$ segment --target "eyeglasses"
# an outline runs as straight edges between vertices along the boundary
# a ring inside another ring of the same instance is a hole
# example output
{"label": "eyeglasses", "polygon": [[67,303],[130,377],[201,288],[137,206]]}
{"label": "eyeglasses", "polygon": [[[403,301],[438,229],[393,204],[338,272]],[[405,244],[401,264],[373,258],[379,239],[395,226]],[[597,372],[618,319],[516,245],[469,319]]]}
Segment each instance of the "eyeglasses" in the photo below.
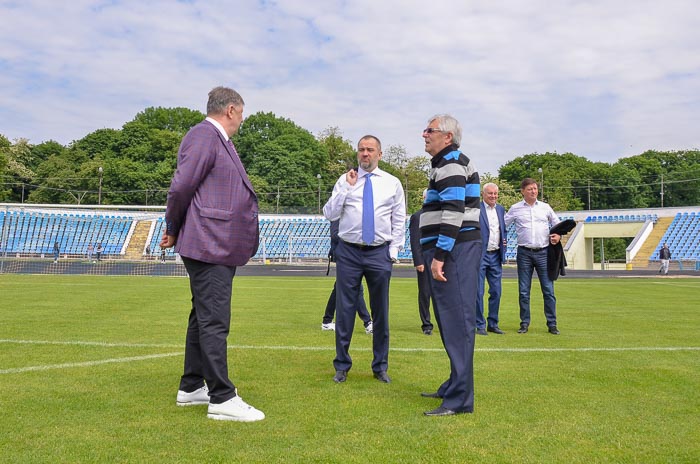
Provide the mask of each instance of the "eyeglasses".
{"label": "eyeglasses", "polygon": [[430,127],[423,130],[423,133],[431,134],[435,132],[447,132],[436,128],[430,128]]}

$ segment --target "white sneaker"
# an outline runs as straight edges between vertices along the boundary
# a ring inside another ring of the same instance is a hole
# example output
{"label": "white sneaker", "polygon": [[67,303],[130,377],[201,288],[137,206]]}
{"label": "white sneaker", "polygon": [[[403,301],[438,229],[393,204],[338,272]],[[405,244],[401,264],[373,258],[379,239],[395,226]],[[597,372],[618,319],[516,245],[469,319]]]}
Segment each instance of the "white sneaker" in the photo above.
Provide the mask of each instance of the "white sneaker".
{"label": "white sneaker", "polygon": [[329,322],[331,323],[322,323],[322,331],[335,331],[335,323],[333,322]]}
{"label": "white sneaker", "polygon": [[178,391],[176,404],[179,406],[188,406],[208,404],[209,402],[209,398],[208,389],[206,385],[192,392],[188,393],[181,390]]}
{"label": "white sneaker", "polygon": [[365,328],[366,335],[367,334],[373,334],[373,322],[370,321],[368,325]]}
{"label": "white sneaker", "polygon": [[263,420],[265,418],[265,414],[244,402],[241,397],[237,395],[231,399],[221,404],[214,404],[210,403],[208,409],[208,418],[216,420],[221,420],[245,422],[251,422]]}

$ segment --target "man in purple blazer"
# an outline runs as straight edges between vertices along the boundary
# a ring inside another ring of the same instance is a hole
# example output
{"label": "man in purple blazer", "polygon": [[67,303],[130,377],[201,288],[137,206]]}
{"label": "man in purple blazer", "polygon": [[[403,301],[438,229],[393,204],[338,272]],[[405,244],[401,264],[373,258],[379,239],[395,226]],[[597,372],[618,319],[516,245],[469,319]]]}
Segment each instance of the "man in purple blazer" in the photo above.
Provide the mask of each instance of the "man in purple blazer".
{"label": "man in purple blazer", "polygon": [[[483,200],[480,206],[480,227],[482,239],[482,250],[477,295],[477,310],[476,319],[477,335],[488,335],[487,331],[498,334],[505,334],[498,326],[499,319],[498,315],[500,306],[501,290],[502,266],[505,261],[507,242],[507,232],[504,220],[505,210],[503,206],[497,203],[499,190],[498,186],[493,183],[486,183],[483,187]],[[485,278],[489,284],[488,317],[488,327],[484,315],[484,308],[483,299]]]}
{"label": "man in purple blazer", "polygon": [[168,194],[166,212],[166,230],[159,245],[163,248],[175,247],[175,251],[180,254],[190,278],[192,301],[186,340],[184,367],[177,396],[177,406],[208,404],[208,417],[212,419],[250,422],[264,419],[265,415],[242,400],[228,375],[227,350],[227,338],[230,328],[232,283],[237,267],[245,264],[257,252],[259,234],[257,197],[230,137],[238,131],[243,119],[244,101],[236,91],[223,87],[216,87],[209,94],[206,119],[191,129],[184,137],[179,150],[177,166]]}

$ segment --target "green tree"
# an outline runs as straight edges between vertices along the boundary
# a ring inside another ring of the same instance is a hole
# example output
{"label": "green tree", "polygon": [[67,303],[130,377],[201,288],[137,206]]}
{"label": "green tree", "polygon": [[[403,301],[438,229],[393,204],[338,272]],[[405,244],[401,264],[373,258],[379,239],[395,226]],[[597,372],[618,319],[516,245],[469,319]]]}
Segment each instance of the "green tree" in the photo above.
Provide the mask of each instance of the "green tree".
{"label": "green tree", "polygon": [[9,186],[11,185],[12,177],[7,173],[8,155],[11,143],[4,135],[0,134],[0,201],[4,202],[9,200],[10,191]]}
{"label": "green tree", "polygon": [[[660,206],[659,192],[661,183],[657,183],[662,172],[662,166],[661,157],[655,152],[646,152],[644,154],[626,158],[619,159],[616,164],[635,172],[639,180],[638,191],[641,198],[638,203],[640,207],[649,207]],[[595,206],[598,210],[603,208]]]}
{"label": "green tree", "polygon": [[641,182],[637,172],[623,165],[617,164],[610,166],[608,165],[604,171],[600,172],[600,181],[601,185],[597,190],[597,196],[596,209],[602,209],[636,208],[645,206],[643,197],[640,194],[639,189]]}
{"label": "green tree", "polygon": [[700,204],[700,151],[696,150],[662,152],[650,150],[639,155],[620,159],[615,163],[636,172],[639,183],[638,191],[641,198],[637,203],[642,207],[661,207],[663,197],[663,206],[683,206]]}
{"label": "green tree", "polygon": [[9,201],[22,202],[25,196],[27,185],[32,183],[35,177],[35,172],[32,168],[33,164],[32,150],[32,146],[27,139],[22,138],[15,141],[15,143],[3,149],[5,156],[5,179],[8,181],[4,184],[9,187],[9,192],[6,193],[6,197]]}
{"label": "green tree", "polygon": [[633,237],[616,237],[612,238],[593,238],[593,252],[595,261],[600,262],[603,257],[607,261],[614,261],[623,262],[626,258],[626,249],[632,241]]}
{"label": "green tree", "polygon": [[483,192],[483,186],[487,183],[495,183],[499,188],[499,196],[498,203],[502,205],[507,210],[514,204],[522,200],[522,196],[518,187],[517,189],[507,181],[503,179],[493,176],[489,173],[485,173],[480,179],[481,189]]}
{"label": "green tree", "polygon": [[328,127],[318,134],[317,139],[322,149],[325,150],[327,157],[324,169],[321,173],[320,186],[320,202],[322,207],[326,203],[331,194],[336,181],[342,175],[350,168],[356,165],[357,153],[350,140],[343,138],[343,134],[338,127]]}
{"label": "green tree", "polygon": [[502,166],[499,172],[499,177],[505,180],[519,189],[520,183],[524,178],[529,177],[538,181],[541,196],[556,210],[581,210],[584,204],[581,195],[584,191],[574,188],[581,179],[586,179],[586,172],[591,168],[591,163],[584,158],[570,153],[559,154],[555,153],[539,154],[535,153],[516,158]]}
{"label": "green tree", "polygon": [[149,107],[136,115],[132,122],[140,123],[151,129],[157,129],[178,134],[180,138],[190,129],[204,119],[205,115],[199,111],[181,107],[172,108],[154,107]]}
{"label": "green tree", "polygon": [[[148,167],[149,163],[126,158],[108,160],[103,166],[102,187],[102,204],[145,204],[147,191],[152,183],[152,174]],[[86,165],[83,175],[88,176],[94,171],[95,165]],[[90,183],[93,192],[97,190],[94,186],[94,176]]]}
{"label": "green tree", "polygon": [[326,194],[326,198],[330,195],[332,188],[339,177],[357,164],[357,153],[351,141],[343,138],[342,133],[338,127],[330,127],[323,130],[317,137],[319,144],[326,151],[327,157],[327,161],[325,167],[325,176],[322,172],[322,182],[323,190]]}
{"label": "green tree", "polygon": [[428,186],[430,163],[430,158],[425,155],[411,156],[403,145],[391,145],[384,152],[382,160],[394,169],[386,169],[402,181],[406,197],[407,214],[411,214],[421,208],[423,201],[423,192]]}
{"label": "green tree", "polygon": [[250,175],[264,180],[268,187],[267,191],[258,191],[258,196],[265,199],[265,204],[270,204],[269,197],[274,196],[276,209],[278,204],[286,211],[317,212],[318,173],[324,180],[325,169],[328,163],[328,152],[311,133],[287,119],[278,117],[271,113],[256,113],[246,119],[233,140],[241,159]]}
{"label": "green tree", "polygon": [[150,127],[143,123],[138,121],[132,121],[124,125],[121,133],[120,142],[115,154],[122,158],[128,158],[132,160],[148,164],[157,163],[166,160],[171,160],[175,166],[176,162],[178,149],[183,136],[179,133],[168,130]]}
{"label": "green tree", "polygon": [[86,201],[86,197],[90,192],[89,178],[86,180],[82,167],[89,159],[82,150],[67,150],[63,153],[52,155],[37,168],[37,178],[41,182],[34,187],[29,196],[29,201],[34,203],[81,204]]}
{"label": "green tree", "polygon": [[120,150],[121,136],[121,131],[114,129],[99,129],[87,135],[81,139],[73,142],[69,147],[72,150],[82,151],[87,157],[92,159],[100,156],[104,158],[113,156]]}
{"label": "green tree", "polygon": [[39,165],[50,157],[56,155],[60,155],[64,153],[66,149],[62,144],[52,140],[50,140],[31,147],[31,162],[29,166],[32,169],[36,169]]}

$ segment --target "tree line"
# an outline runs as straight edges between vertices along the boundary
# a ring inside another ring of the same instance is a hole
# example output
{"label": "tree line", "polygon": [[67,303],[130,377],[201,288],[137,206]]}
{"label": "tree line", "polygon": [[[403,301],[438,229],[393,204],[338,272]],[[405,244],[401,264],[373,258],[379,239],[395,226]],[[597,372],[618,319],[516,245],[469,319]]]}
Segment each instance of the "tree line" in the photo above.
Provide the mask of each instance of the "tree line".
{"label": "tree line", "polygon": [[[178,147],[184,134],[206,116],[200,112],[184,108],[150,107],[139,113],[119,129],[99,129],[65,146],[51,140],[31,145],[25,138],[11,141],[0,133],[0,201],[20,203],[164,205],[169,184],[176,165]],[[612,209],[653,207],[688,206],[700,204],[700,150],[664,151],[650,150],[638,155],[620,159],[613,163],[593,162],[571,153],[534,153],[516,157],[502,166],[496,174],[482,173],[482,182],[493,181],[500,186],[502,204],[507,207],[520,199],[518,185],[525,176],[540,181],[543,197],[557,210]],[[330,127],[315,135],[288,119],[270,113],[260,112],[247,117],[233,140],[259,197],[261,213],[317,213],[328,198],[338,177],[356,163],[355,141],[346,140],[338,127]],[[427,154],[409,154],[402,145],[383,147],[384,155],[379,167],[398,177],[404,185],[409,213],[419,209],[430,166]],[[462,149],[478,162],[478,153],[470,153],[467,144]]]}

